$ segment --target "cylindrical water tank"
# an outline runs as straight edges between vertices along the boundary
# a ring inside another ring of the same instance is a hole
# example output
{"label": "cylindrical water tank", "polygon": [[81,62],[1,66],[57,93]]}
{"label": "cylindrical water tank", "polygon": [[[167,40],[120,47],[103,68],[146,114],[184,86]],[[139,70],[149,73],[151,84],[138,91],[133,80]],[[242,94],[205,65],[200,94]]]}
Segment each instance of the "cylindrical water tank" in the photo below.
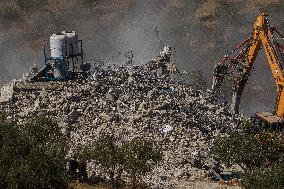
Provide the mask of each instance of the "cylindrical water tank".
{"label": "cylindrical water tank", "polygon": [[62,31],[62,33],[66,35],[68,37],[67,46],[68,47],[67,50],[67,56],[75,56],[79,54],[79,47],[78,34],[74,31]]}
{"label": "cylindrical water tank", "polygon": [[59,58],[67,55],[67,39],[68,39],[66,35],[61,33],[56,33],[58,34],[53,34],[50,38],[50,43],[51,57],[54,58]]}

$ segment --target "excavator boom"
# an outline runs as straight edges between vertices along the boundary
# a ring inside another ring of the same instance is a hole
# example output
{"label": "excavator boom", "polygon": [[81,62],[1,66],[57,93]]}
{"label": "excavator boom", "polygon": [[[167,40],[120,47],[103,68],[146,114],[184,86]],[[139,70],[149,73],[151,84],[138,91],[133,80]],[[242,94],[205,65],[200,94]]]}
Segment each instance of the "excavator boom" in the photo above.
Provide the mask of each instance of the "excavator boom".
{"label": "excavator boom", "polygon": [[284,124],[284,80],[283,63],[281,57],[279,46],[275,43],[274,31],[278,32],[275,28],[271,27],[267,18],[267,14],[261,14],[256,20],[253,27],[252,34],[250,38],[240,45],[240,48],[243,47],[241,51],[233,58],[227,58],[230,56],[226,56],[217,66],[215,66],[212,89],[215,94],[219,87],[220,88],[221,84],[231,66],[236,68],[235,75],[232,88],[233,90],[233,94],[231,106],[231,113],[238,113],[241,97],[245,86],[253,68],[256,58],[260,49],[264,50],[273,76],[275,80],[277,92],[276,97],[275,111],[274,114],[268,113],[267,112],[263,113],[257,112],[256,115],[257,118],[269,124]]}

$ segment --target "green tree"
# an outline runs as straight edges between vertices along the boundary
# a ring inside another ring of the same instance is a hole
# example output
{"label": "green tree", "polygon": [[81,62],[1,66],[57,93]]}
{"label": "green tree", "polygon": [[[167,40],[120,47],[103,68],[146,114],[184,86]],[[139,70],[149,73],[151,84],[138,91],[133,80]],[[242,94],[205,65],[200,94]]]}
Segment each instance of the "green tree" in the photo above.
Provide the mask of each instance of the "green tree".
{"label": "green tree", "polygon": [[88,160],[92,160],[99,164],[104,170],[108,175],[110,179],[110,182],[113,188],[118,188],[119,181],[122,173],[123,171],[122,166],[123,162],[123,158],[122,149],[117,140],[111,135],[103,134],[95,141],[94,145],[89,145],[84,147],[80,146],[77,150],[78,156],[81,159]]}
{"label": "green tree", "polygon": [[94,161],[100,165],[108,175],[110,179],[110,182],[113,188],[119,188],[119,182],[121,179],[121,175],[125,172],[130,176],[132,183],[132,188],[135,188],[136,184],[137,178],[143,176],[151,171],[156,163],[161,160],[162,156],[157,144],[153,141],[140,139],[134,139],[128,142],[122,141],[115,138],[111,135],[103,134],[96,140],[95,140],[93,144],[89,144],[83,147],[82,146],[78,147],[77,152],[80,159],[90,160]]}
{"label": "green tree", "polygon": [[161,151],[156,143],[150,140],[140,139],[133,139],[132,141],[128,142],[123,145],[124,162],[123,166],[125,171],[130,175],[131,179],[131,186],[133,189],[136,188],[137,178],[138,177],[144,176],[148,173],[152,171],[153,167],[160,161],[161,161],[162,157]]}
{"label": "green tree", "polygon": [[0,177],[0,188],[17,189],[58,189],[67,187],[66,172],[66,163],[65,158],[67,151],[65,140],[57,125],[48,119],[44,118],[39,118],[30,121],[30,122],[24,125],[18,125],[5,120],[0,123],[0,170],[1,168]]}
{"label": "green tree", "polygon": [[[0,155],[1,153],[0,160],[0,188],[9,188],[10,185],[12,189],[17,187],[12,187],[12,184],[8,178],[9,174],[10,175],[17,170],[19,162],[20,162],[22,158],[26,156],[28,154],[31,147],[31,144],[27,136],[26,136],[20,132],[19,128],[15,124],[1,121],[0,128]],[[20,177],[19,175],[18,178]]]}
{"label": "green tree", "polygon": [[279,137],[279,133],[266,129],[254,126],[252,123],[245,123],[243,127],[240,131],[235,131],[224,137],[216,140],[211,152],[215,158],[224,162],[228,164],[233,164],[235,163],[241,165],[245,169],[251,169],[262,166],[269,166],[273,163],[278,161],[283,158],[284,154],[284,148],[283,141]]}
{"label": "green tree", "polygon": [[284,152],[284,143],[283,136],[280,132],[258,126],[246,121],[240,130],[231,133],[225,137],[216,140],[211,152],[214,158],[229,165],[232,164],[237,164],[243,167],[245,172],[242,178],[242,186],[247,189],[279,189],[284,187],[284,166],[283,162]]}
{"label": "green tree", "polygon": [[284,187],[284,161],[281,162],[276,164],[269,168],[263,168],[263,167],[255,169],[251,171],[248,171],[243,177],[242,182],[242,186],[246,189],[283,189]]}

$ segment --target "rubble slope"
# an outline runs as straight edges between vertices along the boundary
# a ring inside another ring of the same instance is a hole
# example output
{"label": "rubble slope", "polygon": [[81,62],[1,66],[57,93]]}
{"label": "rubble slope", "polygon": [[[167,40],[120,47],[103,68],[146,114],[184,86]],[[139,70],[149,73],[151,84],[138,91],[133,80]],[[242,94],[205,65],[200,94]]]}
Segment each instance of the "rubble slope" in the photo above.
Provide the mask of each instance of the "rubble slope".
{"label": "rubble slope", "polygon": [[[1,110],[5,111],[9,119],[21,123],[25,122],[29,117],[42,116],[48,116],[58,121],[63,131],[68,137],[71,147],[81,144],[85,144],[97,137],[103,132],[109,132],[124,140],[129,140],[136,137],[156,139],[163,149],[163,162],[156,167],[153,173],[145,178],[146,183],[154,187],[167,188],[194,188],[196,183],[206,179],[207,170],[214,165],[208,154],[215,138],[224,135],[227,131],[237,127],[244,118],[239,116],[231,116],[223,106],[210,102],[210,96],[205,92],[194,90],[184,83],[175,81],[169,77],[160,76],[155,72],[150,72],[139,66],[128,66],[103,69],[97,67],[93,75],[88,78],[62,82],[31,83],[26,81],[15,81],[9,86],[11,97],[8,101],[0,103]],[[188,183],[185,187],[182,183]]]}

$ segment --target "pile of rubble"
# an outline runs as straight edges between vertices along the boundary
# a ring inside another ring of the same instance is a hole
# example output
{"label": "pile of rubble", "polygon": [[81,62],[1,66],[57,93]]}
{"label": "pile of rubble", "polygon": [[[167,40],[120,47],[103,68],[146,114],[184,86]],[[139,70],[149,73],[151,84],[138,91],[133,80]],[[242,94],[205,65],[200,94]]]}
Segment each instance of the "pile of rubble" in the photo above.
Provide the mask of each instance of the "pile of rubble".
{"label": "pile of rubble", "polygon": [[[58,121],[63,131],[68,137],[70,141],[70,146],[87,143],[94,137],[98,136],[103,132],[109,132],[123,137],[128,140],[137,137],[156,139],[163,149],[163,162],[155,168],[154,173],[144,179],[149,185],[170,188],[184,181],[196,182],[206,178],[207,169],[215,165],[208,155],[211,146],[215,138],[238,126],[244,118],[230,115],[223,106],[217,105],[211,102],[210,95],[205,92],[194,90],[184,83],[175,81],[166,75],[160,75],[156,72],[147,70],[144,66],[127,65],[127,66],[104,69],[98,66],[92,75],[86,79],[81,79],[63,82],[41,82],[32,83],[25,81],[15,81],[8,87],[9,99],[0,103],[0,108],[6,112],[8,118],[19,123],[25,122],[29,117],[38,116],[48,116]],[[2,90],[7,91],[7,87]]]}

